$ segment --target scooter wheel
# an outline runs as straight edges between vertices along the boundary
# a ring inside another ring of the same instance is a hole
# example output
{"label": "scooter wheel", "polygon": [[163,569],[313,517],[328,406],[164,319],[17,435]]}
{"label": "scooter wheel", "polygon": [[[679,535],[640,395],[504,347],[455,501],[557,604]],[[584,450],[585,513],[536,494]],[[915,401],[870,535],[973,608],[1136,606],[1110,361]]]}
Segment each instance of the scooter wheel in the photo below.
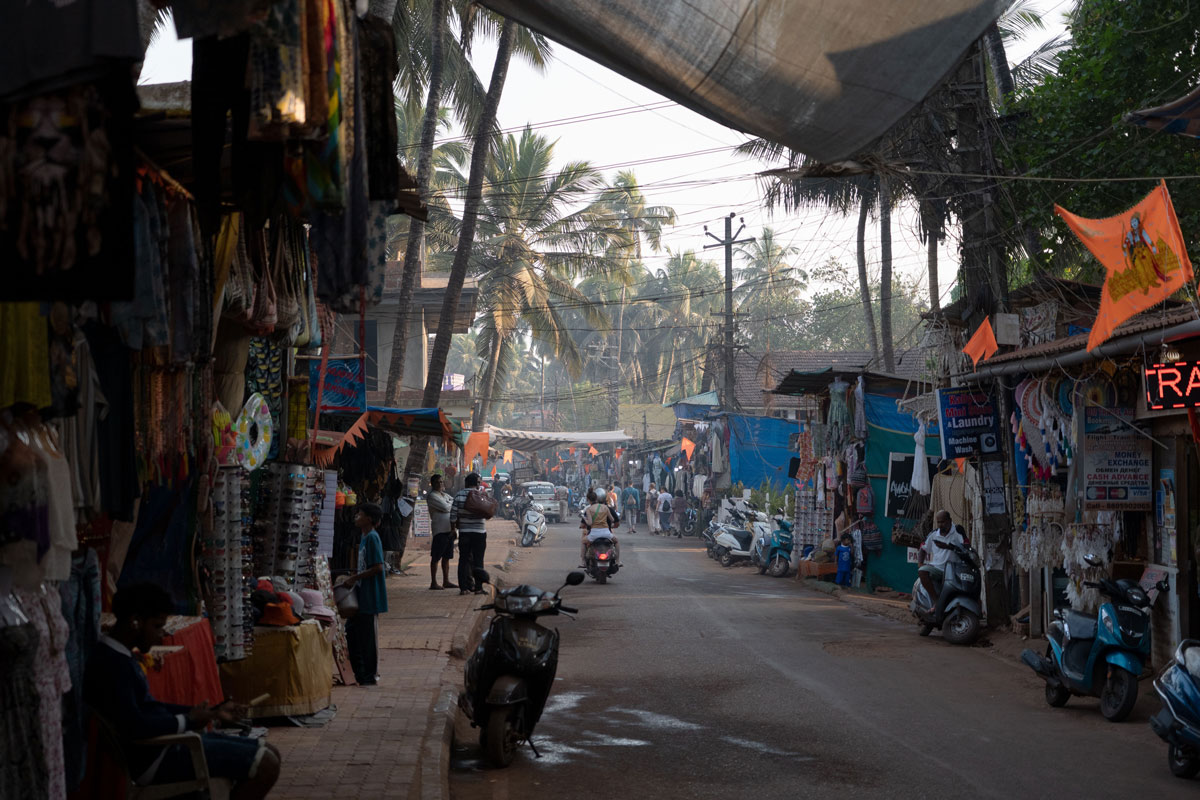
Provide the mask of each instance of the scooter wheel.
{"label": "scooter wheel", "polygon": [[725,552],[720,555],[719,562],[722,566],[727,568],[732,566],[733,562],[733,557],[727,552]]}
{"label": "scooter wheel", "polygon": [[608,575],[607,576],[607,572],[600,572],[596,575],[595,579],[597,583],[602,585],[606,584]]}
{"label": "scooter wheel", "polygon": [[1060,684],[1053,685],[1047,682],[1044,688],[1046,701],[1049,706],[1057,708],[1065,706],[1070,698],[1070,692]]}
{"label": "scooter wheel", "polygon": [[943,636],[950,644],[961,645],[972,645],[979,635],[980,627],[980,619],[973,613],[960,608],[954,611],[950,617],[942,626]]}
{"label": "scooter wheel", "polygon": [[520,737],[519,726],[520,708],[511,706],[493,708],[490,712],[485,728],[481,733],[481,741],[484,745],[489,763],[494,767],[501,768],[509,766],[513,760]]}
{"label": "scooter wheel", "polygon": [[1112,666],[1111,671],[1101,693],[1101,711],[1105,718],[1112,722],[1119,722],[1124,720],[1131,712],[1137,700],[1138,688],[1137,676],[1120,667]]}
{"label": "scooter wheel", "polygon": [[1178,777],[1188,779],[1195,777],[1200,771],[1200,758],[1194,748],[1169,744],[1168,749],[1168,764],[1172,774]]}
{"label": "scooter wheel", "polygon": [[769,574],[773,577],[778,578],[785,577],[790,570],[790,561],[786,558],[782,556],[777,556],[772,561],[769,568]]}

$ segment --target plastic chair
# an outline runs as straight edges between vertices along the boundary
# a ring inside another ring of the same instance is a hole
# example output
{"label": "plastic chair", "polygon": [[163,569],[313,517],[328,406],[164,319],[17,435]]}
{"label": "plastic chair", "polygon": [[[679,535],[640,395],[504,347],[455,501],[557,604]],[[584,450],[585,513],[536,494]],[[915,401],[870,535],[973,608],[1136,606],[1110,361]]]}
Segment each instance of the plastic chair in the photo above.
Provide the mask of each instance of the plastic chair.
{"label": "plastic chair", "polygon": [[185,796],[197,796],[211,800],[227,800],[232,784],[227,779],[210,777],[200,734],[191,731],[177,734],[171,734],[138,741],[135,744],[166,747],[176,744],[182,744],[188,748],[196,778],[167,784],[138,785],[131,773],[115,729],[104,717],[92,710],[91,714],[114,761],[126,779],[126,800],[162,800]]}

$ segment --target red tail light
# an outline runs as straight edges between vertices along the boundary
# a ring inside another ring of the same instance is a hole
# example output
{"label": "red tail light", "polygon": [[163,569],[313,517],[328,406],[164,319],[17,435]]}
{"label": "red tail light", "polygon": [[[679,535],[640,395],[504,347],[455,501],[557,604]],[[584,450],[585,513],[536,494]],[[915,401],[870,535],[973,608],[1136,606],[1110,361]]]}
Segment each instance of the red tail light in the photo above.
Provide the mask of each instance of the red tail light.
{"label": "red tail light", "polygon": [[596,555],[599,560],[607,560],[610,554],[606,553],[600,553]]}

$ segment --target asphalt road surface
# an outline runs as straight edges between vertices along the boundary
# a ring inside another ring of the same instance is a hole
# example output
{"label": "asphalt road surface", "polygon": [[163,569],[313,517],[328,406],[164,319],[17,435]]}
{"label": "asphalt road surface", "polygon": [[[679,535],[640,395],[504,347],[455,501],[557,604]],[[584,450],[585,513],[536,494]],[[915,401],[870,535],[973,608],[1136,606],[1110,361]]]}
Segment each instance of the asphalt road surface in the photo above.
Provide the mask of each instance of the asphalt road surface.
{"label": "asphalt road surface", "polygon": [[[525,798],[886,798],[1196,797],[1200,787],[1168,773],[1165,745],[1149,730],[1148,718],[1159,706],[1148,680],[1141,683],[1142,698],[1130,719],[1117,725],[1102,718],[1096,699],[1073,698],[1064,709],[1051,709],[1044,702],[1042,683],[1025,667],[980,648],[953,647],[937,637],[917,638],[916,627],[875,616],[785,579],[773,579],[748,568],[724,569],[706,557],[697,540],[651,537],[643,533],[622,536],[624,569],[606,585],[587,582],[562,590],[567,603],[581,609],[577,620],[548,618],[562,633],[558,680],[534,737],[542,758],[523,745],[510,768],[495,771],[482,764],[476,732],[460,713],[451,763],[451,795],[458,800]],[[578,563],[578,528],[555,524],[542,545],[524,551],[505,581],[555,589]],[[488,565],[503,557],[504,533],[492,536]]]}

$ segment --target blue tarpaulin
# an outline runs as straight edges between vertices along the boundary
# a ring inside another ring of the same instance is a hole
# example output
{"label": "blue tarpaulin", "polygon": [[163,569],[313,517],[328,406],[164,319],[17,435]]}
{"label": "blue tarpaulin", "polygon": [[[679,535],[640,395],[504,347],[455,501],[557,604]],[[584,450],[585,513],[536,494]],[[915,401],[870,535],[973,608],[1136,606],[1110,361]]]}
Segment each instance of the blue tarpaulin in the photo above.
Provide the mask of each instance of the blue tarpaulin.
{"label": "blue tarpaulin", "polygon": [[797,454],[789,449],[789,436],[799,430],[797,422],[770,417],[735,415],[725,414],[724,418],[728,421],[731,430],[730,443],[731,483],[741,482],[746,488],[757,489],[766,481],[776,489],[782,489],[790,482],[787,473],[790,459]]}

